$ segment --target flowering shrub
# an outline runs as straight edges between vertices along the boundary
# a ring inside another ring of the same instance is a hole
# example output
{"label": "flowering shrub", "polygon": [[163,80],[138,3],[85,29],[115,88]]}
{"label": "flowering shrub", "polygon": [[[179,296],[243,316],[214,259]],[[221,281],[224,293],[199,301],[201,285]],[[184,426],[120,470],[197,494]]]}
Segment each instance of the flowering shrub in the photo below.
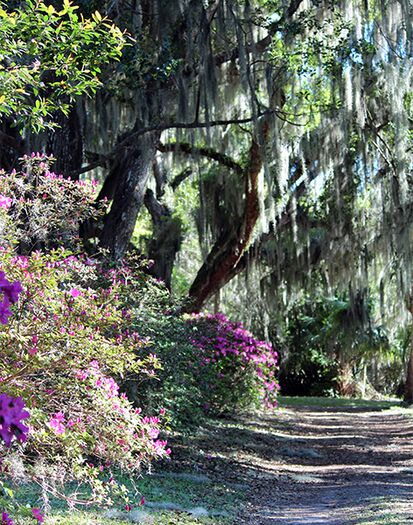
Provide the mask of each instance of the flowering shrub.
{"label": "flowering shrub", "polygon": [[[21,282],[22,288],[19,301],[13,306],[13,314],[6,329],[0,330],[0,387],[8,396],[24,400],[30,415],[28,438],[24,445],[10,450],[0,447],[2,469],[13,479],[31,479],[57,495],[61,486],[68,480],[89,483],[92,487],[92,495],[77,490],[76,501],[110,501],[107,494],[118,489],[113,473],[115,468],[126,469],[129,473],[140,471],[141,466],[157,458],[167,457],[169,453],[166,442],[158,437],[162,427],[163,413],[145,418],[140,408],[135,408],[120,390],[117,378],[123,380],[129,375],[153,377],[160,364],[154,355],[142,355],[145,344],[137,333],[129,330],[129,312],[123,308],[119,292],[124,284],[111,278],[100,264],[83,256],[73,256],[62,250],[55,250],[47,254],[36,252],[29,256],[17,256],[7,249],[0,253],[0,263],[9,278]],[[106,288],[97,285],[102,282],[110,283]],[[15,417],[22,407],[17,403]],[[22,427],[14,426],[14,435]],[[26,415],[21,411],[19,423]]]}
{"label": "flowering shrub", "polygon": [[94,208],[94,198],[95,182],[74,181],[49,171],[54,158],[38,153],[22,157],[22,170],[8,173],[0,169],[0,246],[13,245],[18,244],[19,253],[29,253],[34,250],[63,245],[72,248],[76,246],[79,226],[83,221],[99,216],[103,210]]}
{"label": "flowering shrub", "polygon": [[264,405],[271,408],[275,406],[278,386],[275,376],[277,369],[277,354],[268,343],[257,340],[239,324],[233,323],[221,315],[214,316],[206,315],[183,316],[168,313],[164,307],[163,314],[155,310],[152,305],[143,312],[133,308],[132,324],[139,333],[150,340],[150,346],[143,350],[157,353],[162,363],[162,368],[157,375],[158,382],[145,381],[139,385],[139,390],[134,389],[134,384],[128,386],[131,397],[143,399],[145,404],[153,409],[162,406],[168,409],[173,426],[191,425],[198,422],[207,413],[218,414],[253,405]]}
{"label": "flowering shrub", "polygon": [[233,323],[221,314],[212,315],[195,314],[188,319],[188,323],[192,327],[191,342],[199,351],[199,367],[198,372],[205,402],[205,408],[220,412],[237,407],[243,407],[253,404],[261,403],[268,408],[276,407],[276,396],[279,388],[276,380],[277,362],[277,353],[268,342],[256,340],[252,334],[245,329],[241,323]]}

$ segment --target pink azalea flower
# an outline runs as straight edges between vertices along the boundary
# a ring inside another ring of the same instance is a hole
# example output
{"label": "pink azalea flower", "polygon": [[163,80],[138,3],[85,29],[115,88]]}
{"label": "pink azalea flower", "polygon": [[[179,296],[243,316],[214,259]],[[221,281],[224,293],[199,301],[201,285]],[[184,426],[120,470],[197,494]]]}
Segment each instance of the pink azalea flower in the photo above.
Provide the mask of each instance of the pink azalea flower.
{"label": "pink azalea flower", "polygon": [[58,412],[51,418],[49,422],[49,426],[53,429],[56,435],[60,435],[64,434],[66,429],[64,423],[64,416],[62,412]]}
{"label": "pink azalea flower", "polygon": [[7,209],[11,206],[13,201],[12,200],[10,197],[7,197],[3,195],[0,195],[0,207],[3,208]]}
{"label": "pink azalea flower", "polygon": [[36,508],[32,508],[32,513],[34,518],[37,520],[38,524],[44,523],[44,515],[45,514],[41,513],[40,509]]}

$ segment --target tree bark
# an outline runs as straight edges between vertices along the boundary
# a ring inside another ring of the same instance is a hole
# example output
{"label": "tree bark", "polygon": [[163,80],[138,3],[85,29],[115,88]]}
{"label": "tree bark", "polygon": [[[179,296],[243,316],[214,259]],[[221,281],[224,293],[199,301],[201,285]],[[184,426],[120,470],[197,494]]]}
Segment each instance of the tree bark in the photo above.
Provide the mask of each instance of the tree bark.
{"label": "tree bark", "polygon": [[149,243],[148,250],[148,258],[154,261],[154,264],[150,271],[153,276],[163,281],[168,289],[171,290],[172,273],[176,256],[181,247],[182,237],[182,232],[181,223],[178,219],[173,217],[168,207],[157,200],[152,191],[148,189],[145,195],[145,204],[152,218],[153,226],[154,230],[153,237]]}
{"label": "tree bark", "polygon": [[72,107],[67,118],[62,112],[56,116],[55,120],[59,127],[49,133],[46,152],[53,155],[56,159],[53,169],[57,174],[62,174],[66,177],[70,176],[75,179],[79,178],[77,172],[81,169],[83,160],[83,142],[81,126],[79,116],[76,107]]}
{"label": "tree bark", "polygon": [[[244,173],[245,181],[245,203],[243,216],[238,225],[231,224],[218,238],[207,257],[205,262],[199,271],[190,289],[188,301],[185,310],[189,312],[199,312],[208,300],[232,278],[233,273],[249,244],[251,240],[254,228],[259,216],[259,205],[258,184],[259,174],[263,166],[262,144],[254,136],[249,153],[249,163]],[[268,135],[268,126],[265,122],[262,136],[265,145]]]}
{"label": "tree bark", "polygon": [[116,177],[117,184],[115,189],[111,208],[105,219],[103,230],[100,237],[100,243],[102,247],[108,249],[115,261],[121,260],[127,251],[134,229],[137,217],[143,203],[148,179],[150,175],[160,136],[158,132],[151,132],[138,137],[130,147],[121,149],[111,168],[110,178]]}
{"label": "tree bark", "polygon": [[[411,342],[411,346],[409,359],[407,368],[405,390],[404,401],[409,405],[413,405],[413,327],[412,325]],[[405,300],[406,306],[412,316],[412,323],[413,321],[413,288],[410,294],[406,294]]]}
{"label": "tree bark", "polygon": [[[412,327],[411,342],[411,346],[409,359],[407,369],[405,390],[404,401],[409,405],[413,405],[413,325]],[[409,311],[412,316],[412,323],[413,321],[413,291],[406,299],[406,304]]]}

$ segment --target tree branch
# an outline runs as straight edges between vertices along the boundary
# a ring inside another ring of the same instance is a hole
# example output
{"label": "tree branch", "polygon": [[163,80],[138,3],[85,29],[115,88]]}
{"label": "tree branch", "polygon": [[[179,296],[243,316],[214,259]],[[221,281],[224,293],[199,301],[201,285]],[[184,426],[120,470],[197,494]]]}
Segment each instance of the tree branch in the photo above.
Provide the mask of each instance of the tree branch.
{"label": "tree branch", "polygon": [[[290,4],[287,10],[277,23],[272,24],[268,35],[262,39],[249,45],[247,48],[247,53],[258,54],[263,52],[268,48],[272,41],[272,38],[276,32],[281,30],[283,25],[292,18],[292,17],[297,11],[303,0],[291,0]],[[236,60],[239,56],[239,48],[237,47],[230,50],[216,55],[215,60],[215,64],[219,66],[225,63]]]}
{"label": "tree branch", "polygon": [[208,122],[197,122],[197,121],[186,123],[181,122],[161,124],[152,126],[143,127],[134,132],[129,135],[118,143],[110,153],[106,156],[102,155],[99,161],[94,162],[84,167],[80,170],[71,173],[72,176],[78,174],[84,173],[104,164],[106,162],[116,157],[119,153],[121,149],[130,146],[134,140],[145,134],[155,131],[165,131],[171,129],[204,129],[210,127],[245,124],[258,121],[262,117],[275,114],[278,115],[278,109],[269,109],[257,115],[253,115],[240,119],[215,120]]}
{"label": "tree branch", "polygon": [[171,183],[171,187],[174,192],[182,182],[192,175],[193,171],[192,168],[188,167],[175,177]]}
{"label": "tree branch", "polygon": [[214,120],[207,122],[200,122],[196,121],[187,123],[182,122],[168,123],[144,127],[132,133],[118,144],[115,148],[115,150],[126,147],[131,144],[133,140],[147,133],[155,131],[165,131],[171,129],[203,129],[211,127],[215,127],[250,123],[257,121],[263,117],[272,114],[278,114],[277,108],[272,110],[267,110],[257,115],[251,115],[251,116],[239,119],[235,118],[231,119]]}
{"label": "tree branch", "polygon": [[235,161],[230,157],[211,148],[207,147],[199,147],[186,143],[178,142],[180,143],[169,143],[165,144],[159,143],[158,150],[163,153],[174,153],[176,152],[191,155],[197,155],[205,157],[215,161],[235,171],[240,174],[243,174],[244,170],[242,166]]}

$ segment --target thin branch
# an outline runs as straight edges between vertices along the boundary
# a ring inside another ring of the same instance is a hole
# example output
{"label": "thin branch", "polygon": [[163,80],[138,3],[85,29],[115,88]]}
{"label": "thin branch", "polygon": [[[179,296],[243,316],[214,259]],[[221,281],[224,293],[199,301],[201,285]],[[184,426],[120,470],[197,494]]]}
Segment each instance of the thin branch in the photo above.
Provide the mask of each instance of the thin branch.
{"label": "thin branch", "polygon": [[147,133],[158,131],[165,131],[171,129],[203,129],[211,127],[217,127],[231,125],[245,124],[257,121],[264,116],[272,114],[277,114],[279,110],[276,109],[272,110],[268,110],[257,115],[251,115],[251,116],[239,119],[236,118],[232,119],[214,120],[207,122],[200,122],[196,121],[187,123],[181,122],[169,123],[150,126],[141,128],[127,137],[116,146],[115,150],[128,146],[137,138]]}
{"label": "thin branch", "polygon": [[174,178],[170,185],[171,185],[172,190],[175,191],[181,183],[185,181],[187,178],[191,176],[193,172],[192,168],[188,167],[184,170]]}
{"label": "thin branch", "polygon": [[215,161],[235,171],[240,174],[243,174],[244,170],[240,164],[239,164],[230,157],[211,148],[207,147],[200,147],[194,146],[188,143],[180,143],[159,144],[158,150],[163,153],[174,153],[176,152],[191,155],[197,155],[205,157]]}
{"label": "thin branch", "polygon": [[106,158],[102,158],[99,160],[89,164],[78,170],[74,170],[68,173],[70,174],[67,174],[71,177],[83,174],[84,173],[88,172],[98,167],[105,167],[106,164],[109,159],[109,157],[104,157]]}
{"label": "thin branch", "polygon": [[209,25],[210,24],[211,24],[220,5],[222,1],[223,0],[216,0],[214,4],[209,8],[207,17]]}

